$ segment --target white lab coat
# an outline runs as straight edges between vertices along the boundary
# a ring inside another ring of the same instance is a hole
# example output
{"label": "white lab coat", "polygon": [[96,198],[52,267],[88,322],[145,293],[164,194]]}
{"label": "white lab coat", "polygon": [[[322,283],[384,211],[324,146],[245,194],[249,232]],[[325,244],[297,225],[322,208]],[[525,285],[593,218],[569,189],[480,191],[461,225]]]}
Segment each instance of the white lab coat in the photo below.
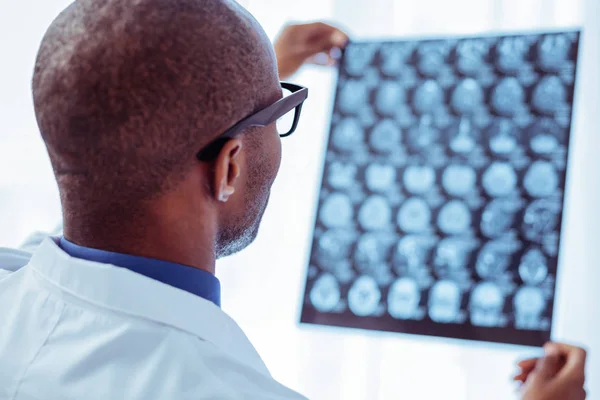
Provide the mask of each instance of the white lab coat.
{"label": "white lab coat", "polygon": [[[32,254],[25,250],[0,249],[0,400],[156,400],[306,399],[274,380],[260,357],[239,326],[222,310],[207,300],[125,269],[109,265],[72,258],[58,247],[56,238],[45,238]],[[29,242],[30,250],[36,247],[34,240]]]}

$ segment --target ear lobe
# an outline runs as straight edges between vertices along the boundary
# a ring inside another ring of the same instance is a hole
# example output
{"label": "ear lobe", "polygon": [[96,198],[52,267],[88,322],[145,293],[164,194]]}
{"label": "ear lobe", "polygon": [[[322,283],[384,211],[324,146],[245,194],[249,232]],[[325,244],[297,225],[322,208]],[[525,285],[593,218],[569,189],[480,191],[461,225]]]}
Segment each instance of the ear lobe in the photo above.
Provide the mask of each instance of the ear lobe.
{"label": "ear lobe", "polygon": [[242,147],[241,141],[237,139],[232,139],[226,142],[215,161],[214,176],[214,193],[217,200],[224,203],[228,201],[230,197],[234,194],[238,183],[238,179],[241,173],[242,161],[240,156]]}

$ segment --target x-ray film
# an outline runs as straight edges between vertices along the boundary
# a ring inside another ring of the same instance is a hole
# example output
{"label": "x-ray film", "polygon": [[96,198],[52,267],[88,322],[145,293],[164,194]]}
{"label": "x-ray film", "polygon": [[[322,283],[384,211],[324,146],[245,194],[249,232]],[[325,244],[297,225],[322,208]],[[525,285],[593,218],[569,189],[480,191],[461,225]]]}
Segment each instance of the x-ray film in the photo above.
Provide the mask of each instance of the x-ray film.
{"label": "x-ray film", "polygon": [[380,42],[351,42],[342,57],[320,193],[300,322],[306,323],[535,346],[544,344],[550,337],[552,321],[579,35],[577,31],[516,35]]}

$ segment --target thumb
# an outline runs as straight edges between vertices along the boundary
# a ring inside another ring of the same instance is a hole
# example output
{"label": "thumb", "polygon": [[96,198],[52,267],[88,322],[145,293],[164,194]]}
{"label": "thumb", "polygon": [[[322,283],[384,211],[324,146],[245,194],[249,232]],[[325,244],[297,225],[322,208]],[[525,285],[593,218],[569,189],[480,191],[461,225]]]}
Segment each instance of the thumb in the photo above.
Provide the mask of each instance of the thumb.
{"label": "thumb", "polygon": [[547,381],[553,378],[559,371],[561,367],[561,354],[556,348],[552,346],[548,346],[546,349],[546,353],[543,357],[539,359],[532,373],[531,379],[536,380]]}

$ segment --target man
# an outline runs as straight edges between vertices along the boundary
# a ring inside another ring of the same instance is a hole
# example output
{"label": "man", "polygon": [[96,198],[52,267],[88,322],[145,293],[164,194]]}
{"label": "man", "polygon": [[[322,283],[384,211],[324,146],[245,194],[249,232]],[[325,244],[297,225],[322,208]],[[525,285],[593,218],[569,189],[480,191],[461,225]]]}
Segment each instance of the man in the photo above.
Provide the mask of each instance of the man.
{"label": "man", "polygon": [[[219,282],[214,276],[215,260],[244,248],[254,239],[279,167],[281,152],[280,137],[293,133],[307,89],[283,83],[293,93],[283,99],[276,60],[283,75],[291,73],[306,60],[339,44],[330,42],[336,31],[318,26],[331,35],[310,35],[283,47],[277,57],[260,25],[233,0],[77,0],[54,21],[42,41],[33,77],[33,92],[36,115],[59,186],[64,218],[64,237],[46,238],[33,254],[16,250],[3,252],[0,293],[0,399],[298,399],[303,397],[275,381],[241,329],[219,307]],[[581,398],[584,352],[577,348],[552,344],[545,358],[524,363],[522,380],[526,380],[525,399]],[[294,113],[294,124],[278,132],[275,120],[289,112]],[[559,357],[567,358],[563,368]]]}

